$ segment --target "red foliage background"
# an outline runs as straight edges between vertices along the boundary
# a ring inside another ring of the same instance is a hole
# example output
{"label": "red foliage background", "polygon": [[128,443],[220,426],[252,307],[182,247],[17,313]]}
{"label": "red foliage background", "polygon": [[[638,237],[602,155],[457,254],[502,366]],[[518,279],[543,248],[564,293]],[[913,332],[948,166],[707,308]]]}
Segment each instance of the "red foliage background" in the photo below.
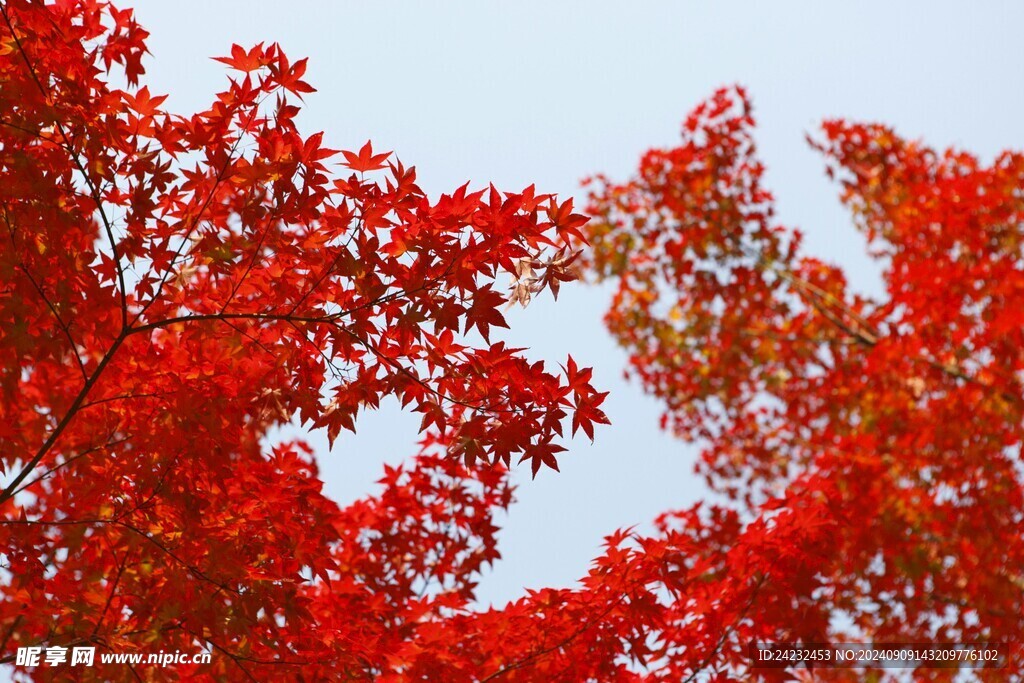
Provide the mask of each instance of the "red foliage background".
{"label": "red foliage background", "polygon": [[[634,178],[591,180],[588,220],[551,194],[461,188],[432,201],[417,187],[415,170],[370,146],[338,153],[296,129],[306,61],[291,62],[276,45],[231,49],[229,86],[205,112],[174,115],[140,82],[146,34],[129,12],[89,0],[46,4],[10,0],[0,8],[0,278],[0,465],[3,469],[0,600],[4,663],[18,647],[94,646],[101,652],[214,651],[210,664],[19,669],[26,678],[370,680],[740,680],[807,676],[807,670],[752,669],[747,648],[750,641],[1011,642],[1021,631],[1022,247],[1024,156],[1007,152],[987,167],[965,152],[932,150],[885,127],[828,120],[814,141],[885,273],[886,297],[877,301],[848,291],[842,271],[801,253],[799,232],[777,225],[755,152],[750,101],[740,88],[719,90],[686,118],[679,147],[646,153]],[[558,373],[489,338],[490,327],[506,325],[501,311],[581,274],[617,286],[606,324],[630,356],[629,374],[665,404],[664,427],[704,448],[700,471],[727,502],[663,514],[650,534],[616,531],[577,588],[535,591],[500,609],[478,610],[473,590],[481,567],[497,559],[494,514],[512,503],[506,468],[518,461],[556,469],[565,430],[593,437],[604,397],[571,357]],[[315,462],[302,442],[264,447],[267,431],[294,416],[334,437],[389,395],[422,416],[422,451],[405,466],[386,470],[381,493],[341,509],[322,494]],[[873,679],[880,671],[816,671],[819,680]],[[998,681],[1021,671],[1016,650],[1008,668],[978,675]],[[919,680],[951,680],[955,670],[918,668]]]}

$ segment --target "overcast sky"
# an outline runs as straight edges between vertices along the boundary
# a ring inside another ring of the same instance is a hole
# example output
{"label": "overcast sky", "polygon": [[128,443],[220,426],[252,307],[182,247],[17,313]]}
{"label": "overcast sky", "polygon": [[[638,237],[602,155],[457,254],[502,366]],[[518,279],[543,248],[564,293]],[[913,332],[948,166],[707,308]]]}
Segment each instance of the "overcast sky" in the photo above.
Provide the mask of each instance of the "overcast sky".
{"label": "overcast sky", "polygon": [[[836,200],[837,188],[824,179],[822,161],[803,141],[826,116],[884,122],[936,146],[957,145],[989,158],[1003,148],[1022,148],[1024,4],[928,2],[625,3],[597,2],[299,2],[143,0],[135,3],[139,20],[151,32],[147,79],[152,91],[171,94],[167,106],[181,114],[204,108],[224,85],[225,68],[208,57],[227,54],[232,43],[279,42],[291,58],[311,57],[306,79],[316,88],[301,119],[306,134],[324,130],[326,146],[355,150],[367,139],[417,167],[421,186],[434,197],[469,181],[514,192],[534,182],[540,191],[579,195],[579,178],[598,171],[624,178],[646,148],[673,144],[686,111],[720,85],[738,83],[748,86],[759,123],[757,138],[781,222],[804,230],[808,252],[846,266],[854,287],[879,292],[877,269],[864,255],[863,243]],[[518,502],[501,522],[500,546],[505,558],[482,578],[479,597],[484,604],[518,597],[526,587],[569,585],[584,574],[604,535],[619,527],[647,524],[659,511],[686,506],[707,493],[692,472],[695,450],[657,431],[658,405],[621,379],[624,358],[601,326],[608,290],[569,285],[555,306],[547,298],[509,316],[513,329],[504,337],[536,358],[559,363],[570,352],[580,363],[595,366],[595,385],[612,392],[605,407],[614,426],[598,430],[595,444],[580,438],[561,459],[562,474],[545,471],[533,482],[525,469],[517,474]],[[413,453],[418,419],[391,406],[360,419],[358,437],[342,437],[329,453],[324,435],[312,434],[328,493],[343,504],[374,490],[383,461],[398,462]]]}

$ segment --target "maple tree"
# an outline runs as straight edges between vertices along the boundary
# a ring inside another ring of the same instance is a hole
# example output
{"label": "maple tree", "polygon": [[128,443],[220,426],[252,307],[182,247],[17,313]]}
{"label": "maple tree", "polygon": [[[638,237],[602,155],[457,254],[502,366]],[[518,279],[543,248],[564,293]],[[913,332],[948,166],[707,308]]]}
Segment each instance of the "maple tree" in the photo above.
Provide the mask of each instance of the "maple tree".
{"label": "maple tree", "polygon": [[[363,679],[382,668],[388,643],[430,613],[438,616],[466,601],[474,572],[494,555],[490,509],[509,500],[499,471],[516,462],[556,469],[562,434],[606,422],[587,370],[569,361],[559,373],[490,338],[491,327],[503,327],[509,274],[520,302],[567,279],[584,218],[550,194],[460,188],[432,202],[416,184],[415,170],[367,144],[356,152],[337,153],[296,128],[306,61],[290,61],[276,45],[231,48],[229,85],[207,110],[187,116],[173,114],[141,81],[146,34],[129,11],[91,0],[52,3],[11,0],[0,7],[0,159],[2,391],[0,426],[3,661],[16,647],[92,645],[111,652],[213,648],[220,660],[176,675],[262,678],[292,667],[356,667]],[[390,475],[393,492],[343,511],[322,495],[311,453],[301,442],[265,446],[267,430],[293,418],[326,431],[332,442],[341,429],[354,429],[357,414],[389,397],[421,415],[427,449],[442,443],[445,456],[423,454],[409,473]],[[82,672],[108,681],[138,674],[122,665]],[[473,481],[485,489],[479,496],[457,495]]]}
{"label": "maple tree", "polygon": [[[680,146],[646,153],[635,176],[622,184],[598,176],[591,191],[590,265],[597,278],[617,283],[606,325],[630,356],[628,374],[664,403],[663,426],[703,447],[698,470],[731,504],[696,508],[660,521],[674,530],[645,540],[629,553],[638,557],[676,545],[676,533],[707,538],[684,562],[685,576],[662,583],[673,594],[655,621],[659,642],[648,654],[667,658],[668,681],[702,670],[724,681],[752,677],[747,647],[750,641],[972,643],[1002,642],[1012,647],[1007,668],[975,672],[983,680],[1009,680],[1024,671],[1016,638],[1024,629],[1021,521],[1024,517],[1021,467],[1024,270],[1023,155],[1006,151],[987,166],[965,151],[937,151],[881,125],[829,120],[811,141],[842,186],[842,199],[883,267],[884,297],[874,299],[851,290],[840,268],[801,254],[801,233],[775,223],[771,195],[762,185],[763,164],[756,158],[750,102],[741,88],[719,90],[685,119]],[[819,679],[875,680],[879,671],[835,670],[816,673]],[[912,673],[919,680],[952,680],[956,670],[919,668]],[[762,669],[764,677],[796,674]]]}
{"label": "maple tree", "polygon": [[[6,664],[17,647],[91,645],[110,653],[212,649],[212,662],[157,669],[124,665],[17,670],[24,677],[334,680],[607,681],[781,678],[802,672],[750,668],[751,640],[1012,642],[1022,629],[1020,446],[1023,156],[1007,152],[987,166],[961,151],[937,152],[881,126],[828,121],[815,141],[874,252],[885,264],[884,300],[851,292],[840,269],[801,254],[799,232],[776,225],[753,143],[750,103],[742,89],[721,90],[687,117],[680,146],[646,153],[636,176],[622,183],[598,176],[590,188],[590,222],[551,195],[458,189],[432,202],[416,185],[415,171],[367,144],[358,151],[335,152],[296,128],[306,61],[290,61],[276,45],[231,48],[229,86],[205,112],[175,116],[142,82],[146,34],[128,11],[90,0],[43,3],[8,0],[0,7],[0,279],[0,467],[0,635]],[[574,278],[579,269],[616,284],[607,326],[630,355],[629,374],[665,404],[663,426],[704,446],[699,469],[725,502],[665,513],[648,533],[616,531],[577,588],[535,590],[502,608],[478,609],[473,592],[482,566],[497,559],[495,515],[512,503],[508,465],[556,468],[564,431],[593,437],[604,396],[571,357],[557,374],[488,336],[505,323],[500,310]],[[381,492],[342,508],[323,495],[311,451],[300,441],[267,446],[267,431],[296,417],[334,437],[389,397],[422,415],[422,448],[410,462],[385,470]],[[859,680],[879,672],[837,669],[815,673],[819,680]],[[920,679],[950,680],[951,669],[918,669]],[[1020,652],[992,680],[1021,674]]]}

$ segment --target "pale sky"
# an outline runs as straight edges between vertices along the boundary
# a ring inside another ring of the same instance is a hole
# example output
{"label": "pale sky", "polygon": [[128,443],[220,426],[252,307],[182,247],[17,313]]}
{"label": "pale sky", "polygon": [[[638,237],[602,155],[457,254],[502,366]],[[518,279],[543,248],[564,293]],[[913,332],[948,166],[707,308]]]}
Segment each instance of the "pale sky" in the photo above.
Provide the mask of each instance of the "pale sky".
{"label": "pale sky", "polygon": [[[597,2],[306,2],[142,0],[134,3],[139,20],[151,33],[146,81],[154,93],[171,93],[167,105],[180,114],[204,108],[225,84],[225,67],[208,58],[227,54],[232,43],[280,42],[291,59],[311,58],[306,80],[317,88],[300,120],[305,134],[324,130],[327,147],[357,149],[367,139],[417,168],[421,185],[433,198],[468,181],[514,192],[534,182],[539,191],[579,196],[579,178],[600,171],[620,179],[631,172],[644,149],[673,144],[686,112],[721,84],[747,85],[759,121],[758,142],[781,222],[804,230],[807,252],[844,265],[855,288],[878,293],[878,274],[822,171],[822,161],[803,140],[826,116],[883,122],[935,146],[957,145],[989,158],[1003,148],[1024,148],[1021,28],[1024,24],[1024,4],[928,2],[625,3]],[[609,291],[570,284],[554,306],[548,297],[508,316],[513,329],[504,337],[534,358],[559,363],[570,352],[581,364],[595,366],[594,385],[612,392],[605,406],[613,425],[599,430],[594,444],[581,437],[560,460],[562,473],[545,471],[533,482],[526,467],[517,473],[518,501],[501,523],[500,548],[505,558],[482,577],[479,594],[483,605],[520,597],[524,587],[566,586],[585,573],[604,536],[619,527],[647,524],[660,511],[687,506],[708,493],[692,471],[696,449],[658,432],[659,406],[621,378],[625,357],[601,326]],[[400,462],[413,453],[419,419],[389,406],[358,421],[358,437],[342,436],[329,453],[324,434],[311,434],[328,493],[342,504],[373,491],[383,462]]]}

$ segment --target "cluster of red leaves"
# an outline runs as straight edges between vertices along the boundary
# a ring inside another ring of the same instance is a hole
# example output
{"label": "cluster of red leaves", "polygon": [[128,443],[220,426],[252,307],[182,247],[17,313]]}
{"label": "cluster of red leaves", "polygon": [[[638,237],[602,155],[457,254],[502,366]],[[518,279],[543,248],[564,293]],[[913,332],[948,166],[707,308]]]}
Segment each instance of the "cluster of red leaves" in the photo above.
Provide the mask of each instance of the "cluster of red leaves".
{"label": "cluster of red leaves", "polygon": [[[222,61],[238,73],[206,112],[174,116],[139,81],[146,34],[126,12],[89,0],[45,4],[7,0],[0,25],[0,361],[0,513],[0,661],[11,662],[16,647],[94,645],[102,651],[214,650],[213,663],[148,670],[117,666],[74,670],[97,679],[570,681],[748,680],[750,640],[1012,641],[1023,627],[1020,477],[1023,156],[1007,153],[987,167],[966,154],[935,152],[880,127],[828,122],[818,145],[843,183],[844,197],[886,268],[887,299],[875,301],[850,293],[840,270],[799,254],[799,234],[776,225],[754,148],[749,104],[742,90],[722,90],[687,118],[680,147],[645,154],[637,176],[621,184],[601,178],[591,195],[592,224],[549,195],[460,189],[432,203],[415,184],[415,172],[369,146],[337,156],[349,170],[335,178],[321,136],[302,137],[294,125],[306,62],[290,62],[276,46],[234,47]],[[502,608],[475,610],[472,597],[480,567],[497,559],[494,516],[512,501],[505,466],[516,460],[554,467],[564,427],[592,436],[604,396],[570,357],[561,376],[488,339],[504,307],[572,278],[581,258],[592,272],[619,285],[607,320],[644,388],[665,402],[665,426],[704,445],[702,472],[731,502],[664,514],[651,534],[616,532],[577,589],[538,590]],[[323,495],[312,456],[301,443],[265,446],[267,430],[295,416],[334,435],[389,396],[423,415],[424,446],[411,465],[386,470],[381,493],[341,509]],[[70,670],[39,667],[19,677],[65,677]],[[920,679],[949,679],[949,670],[920,670]],[[865,672],[835,670],[828,679],[859,679]],[[109,86],[111,71],[129,90]]]}
{"label": "cluster of red leaves", "polygon": [[[630,355],[629,372],[665,404],[664,424],[682,437],[703,443],[701,470],[715,488],[732,498],[744,522],[740,530],[731,516],[705,529],[714,543],[740,548],[778,544],[778,550],[729,575],[735,586],[692,608],[691,620],[709,611],[722,614],[717,627],[688,642],[691,649],[718,648],[702,665],[723,681],[751,677],[742,644],[751,640],[916,642],[1013,642],[1024,629],[1024,564],[1021,444],[1024,401],[1024,259],[1024,155],[1005,152],[988,167],[964,152],[939,152],[899,137],[887,126],[828,121],[815,145],[827,158],[829,173],[841,179],[844,200],[884,267],[886,298],[875,301],[850,292],[840,269],[799,254],[800,234],[773,223],[771,195],[760,185],[763,168],[755,155],[749,102],[741,89],[720,90],[687,118],[679,147],[646,153],[636,176],[621,185],[599,177],[591,195],[590,264],[597,277],[618,284],[606,324]],[[1024,665],[1019,653],[992,681],[1020,674]],[[915,671],[920,679],[949,680],[950,670]]]}
{"label": "cluster of red leaves", "polygon": [[[428,638],[429,622],[466,608],[479,567],[496,557],[491,509],[509,504],[502,472],[515,461],[556,468],[562,432],[608,422],[598,407],[603,398],[571,359],[562,375],[489,338],[492,327],[505,327],[506,286],[528,261],[537,272],[532,294],[571,278],[569,242],[580,239],[584,218],[550,194],[460,188],[432,202],[416,184],[416,171],[370,146],[340,155],[295,127],[306,61],[291,62],[276,46],[236,47],[222,60],[235,72],[209,109],[190,116],[173,115],[140,81],[146,34],[128,12],[91,0],[44,3],[12,0],[0,6],[0,434],[0,616],[1,662],[11,662],[16,647],[94,645],[104,651],[215,650],[213,665],[168,673],[211,678],[303,676],[319,667],[363,679],[403,670],[418,637]],[[265,434],[293,417],[335,436],[388,397],[420,414],[430,448],[407,473],[388,472],[384,495],[342,510],[321,494],[315,464],[300,443],[267,449]],[[137,675],[123,665],[81,672],[107,681]],[[19,675],[67,675],[46,667]]]}

